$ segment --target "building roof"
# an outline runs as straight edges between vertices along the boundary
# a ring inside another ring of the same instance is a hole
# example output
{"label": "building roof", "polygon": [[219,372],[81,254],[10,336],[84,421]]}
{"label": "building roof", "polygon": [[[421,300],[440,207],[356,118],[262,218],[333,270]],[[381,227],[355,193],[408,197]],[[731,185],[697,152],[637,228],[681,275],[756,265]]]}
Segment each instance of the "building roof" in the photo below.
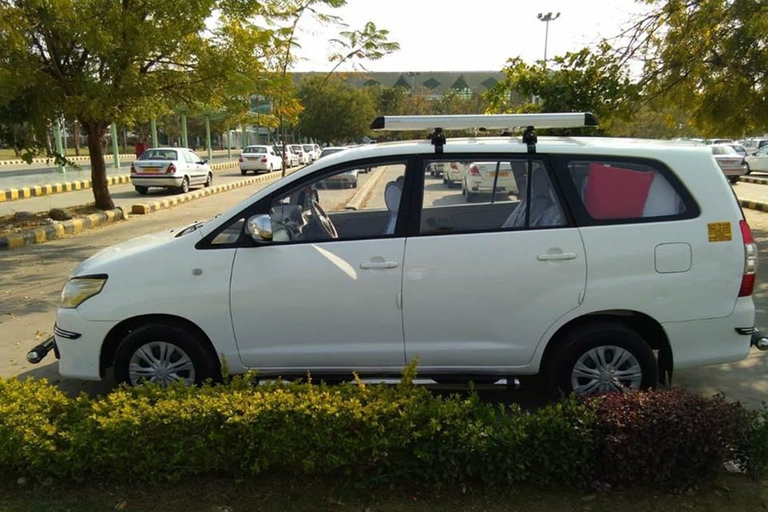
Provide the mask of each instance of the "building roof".
{"label": "building roof", "polygon": [[[441,96],[450,90],[454,90],[463,92],[482,93],[491,88],[504,78],[504,74],[500,71],[418,71],[416,72],[357,72],[341,73],[337,75],[349,83],[358,87],[381,85],[388,87],[400,86],[428,96]],[[294,79],[299,82],[304,76],[315,75],[320,73],[307,72],[309,73],[294,73]]]}

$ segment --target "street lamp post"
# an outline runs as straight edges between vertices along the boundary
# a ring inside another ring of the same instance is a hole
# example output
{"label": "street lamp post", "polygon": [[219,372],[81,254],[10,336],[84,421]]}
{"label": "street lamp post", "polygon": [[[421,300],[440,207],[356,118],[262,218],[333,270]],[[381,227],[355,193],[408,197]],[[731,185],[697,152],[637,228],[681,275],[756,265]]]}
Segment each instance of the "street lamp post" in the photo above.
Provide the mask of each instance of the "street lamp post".
{"label": "street lamp post", "polygon": [[553,15],[552,11],[545,14],[541,13],[537,15],[538,19],[546,24],[545,35],[544,58],[544,67],[546,70],[547,62],[547,57],[548,35],[548,27],[550,22],[555,20],[559,18],[561,13],[559,12]]}

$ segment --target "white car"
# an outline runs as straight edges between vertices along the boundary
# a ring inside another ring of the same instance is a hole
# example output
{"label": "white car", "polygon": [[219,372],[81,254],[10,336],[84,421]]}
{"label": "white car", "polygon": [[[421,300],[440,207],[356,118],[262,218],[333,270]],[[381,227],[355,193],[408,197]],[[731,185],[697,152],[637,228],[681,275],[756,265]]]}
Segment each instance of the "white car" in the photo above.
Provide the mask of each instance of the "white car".
{"label": "white car", "polygon": [[239,158],[239,166],[242,175],[246,175],[248,171],[252,171],[256,174],[263,172],[273,172],[282,168],[282,161],[280,157],[272,146],[262,145],[253,145],[245,148]]}
{"label": "white car", "polygon": [[745,158],[748,169],[748,173],[754,171],[764,172],[768,172],[768,145],[765,145],[754,153],[753,155],[750,155]]}
{"label": "white car", "polygon": [[[58,371],[65,377],[100,381],[111,367],[120,382],[198,382],[218,375],[223,361],[233,375],[255,369],[261,377],[311,375],[317,379],[399,375],[404,365],[418,357],[420,376],[447,381],[539,376],[534,382],[580,393],[652,387],[680,369],[739,361],[747,356],[756,340],[753,292],[758,255],[748,224],[708,147],[666,142],[593,137],[537,138],[527,129],[521,137],[477,137],[445,141],[439,130],[575,127],[595,124],[590,114],[525,114],[493,116],[408,116],[377,118],[371,128],[423,132],[434,130],[433,139],[368,145],[336,153],[265,187],[241,203],[207,221],[126,242],[99,252],[76,267],[62,292],[53,337],[27,353],[29,362],[38,362],[50,350],[60,356]],[[467,204],[457,191],[434,186],[425,175],[429,163],[491,163],[513,176],[519,193]],[[330,177],[369,166],[376,168],[366,197],[346,190],[321,190],[317,185]]]}
{"label": "white car", "polygon": [[463,183],[464,175],[466,171],[466,164],[462,162],[455,162],[448,162],[444,165],[443,182],[448,188],[452,188],[456,184]]}
{"label": "white car", "polygon": [[309,163],[316,161],[320,156],[321,150],[318,144],[302,144],[305,153],[309,155],[309,159],[310,159]]}
{"label": "white car", "polygon": [[504,194],[517,193],[516,182],[509,163],[502,162],[497,165],[497,162],[472,162],[464,166],[464,172],[462,184],[462,193],[465,197],[467,202],[471,202],[484,195],[494,192],[497,194]]}
{"label": "white car", "polygon": [[139,195],[146,195],[150,187],[156,187],[176,190],[181,193],[186,193],[194,186],[210,187],[213,183],[213,173],[206,159],[203,159],[191,150],[184,148],[153,148],[145,151],[131,164],[130,171],[131,181]]}
{"label": "white car", "polygon": [[744,157],[738,153],[735,149],[728,144],[714,144],[709,146],[717,163],[731,183],[737,183],[740,176],[748,174],[749,170],[747,163]]}
{"label": "white car", "polygon": [[276,145],[275,149],[278,155],[285,159],[286,165],[289,168],[301,165],[299,156],[295,152],[291,150],[289,144],[284,152],[281,145]]}
{"label": "white car", "polygon": [[310,163],[310,158],[309,154],[305,152],[302,145],[293,144],[288,146],[291,151],[298,156],[299,161],[299,165],[305,165]]}

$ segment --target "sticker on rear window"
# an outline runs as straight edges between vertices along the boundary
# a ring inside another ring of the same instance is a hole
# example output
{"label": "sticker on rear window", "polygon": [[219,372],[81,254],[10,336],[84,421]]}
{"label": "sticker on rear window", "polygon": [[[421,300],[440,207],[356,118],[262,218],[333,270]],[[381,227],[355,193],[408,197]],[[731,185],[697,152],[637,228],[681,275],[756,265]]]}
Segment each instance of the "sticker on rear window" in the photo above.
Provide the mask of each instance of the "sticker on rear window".
{"label": "sticker on rear window", "polygon": [[731,222],[715,222],[708,224],[708,230],[709,242],[716,242],[731,241],[732,237]]}

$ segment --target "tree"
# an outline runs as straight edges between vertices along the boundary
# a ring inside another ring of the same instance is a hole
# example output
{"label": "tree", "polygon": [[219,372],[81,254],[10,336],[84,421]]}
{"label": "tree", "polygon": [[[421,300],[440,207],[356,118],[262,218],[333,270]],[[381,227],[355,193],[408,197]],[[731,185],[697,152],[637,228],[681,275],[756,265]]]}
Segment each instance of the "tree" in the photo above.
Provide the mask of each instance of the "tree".
{"label": "tree", "polygon": [[[542,60],[530,66],[519,58],[510,59],[504,71],[506,77],[485,94],[491,112],[500,113],[513,111],[542,112],[591,112],[596,115],[602,132],[609,131],[614,120],[627,118],[635,105],[639,91],[619,61],[612,55],[610,46],[604,43],[596,50],[585,49],[553,58],[554,66],[548,68]],[[538,102],[531,101],[535,97],[539,98]]]}
{"label": "tree", "polygon": [[311,109],[304,110],[299,116],[303,134],[325,143],[338,142],[345,142],[361,138],[369,132],[369,126],[376,113],[374,102],[369,94],[346,83],[339,79],[332,78],[326,81],[318,76],[308,76],[299,84],[298,96],[303,105],[312,105]]}
{"label": "tree", "polygon": [[[215,102],[237,90],[247,95],[253,79],[261,70],[261,50],[270,42],[270,33],[242,20],[262,12],[267,4],[258,2],[232,2],[221,0],[200,0],[196,2],[178,2],[171,0],[5,0],[0,3],[0,106],[22,97],[34,98],[34,112],[51,117],[63,116],[77,121],[86,134],[91,161],[91,178],[96,207],[107,210],[114,206],[108,189],[101,141],[111,122],[127,124],[170,112],[171,106],[202,100]],[[206,21],[215,12],[219,13],[219,27],[212,30],[206,27]]]}
{"label": "tree", "polygon": [[707,135],[736,136],[768,132],[768,4],[763,0],[642,0],[652,7],[616,39],[627,42],[616,52],[621,63],[639,62],[643,64],[643,73],[639,85],[646,91],[645,100],[659,99],[681,107],[690,113],[693,123]]}

